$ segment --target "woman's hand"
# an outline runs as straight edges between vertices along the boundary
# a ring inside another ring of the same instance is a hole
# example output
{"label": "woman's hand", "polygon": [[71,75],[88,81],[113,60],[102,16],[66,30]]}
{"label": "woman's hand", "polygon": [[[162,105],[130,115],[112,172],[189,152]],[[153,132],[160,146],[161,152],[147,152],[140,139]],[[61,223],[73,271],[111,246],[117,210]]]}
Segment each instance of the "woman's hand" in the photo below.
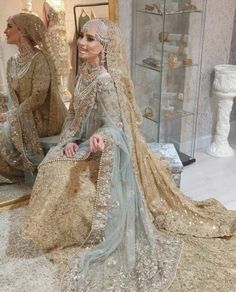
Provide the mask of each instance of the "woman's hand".
{"label": "woman's hand", "polygon": [[7,119],[6,113],[0,113],[0,123],[2,123],[6,121]]}
{"label": "woman's hand", "polygon": [[79,149],[79,145],[73,142],[69,142],[64,148],[63,153],[66,157],[70,158],[73,157],[78,150]]}
{"label": "woman's hand", "polygon": [[102,151],[106,148],[105,147],[104,141],[102,136],[98,134],[94,134],[90,139],[89,141],[90,143],[90,151],[93,152]]}

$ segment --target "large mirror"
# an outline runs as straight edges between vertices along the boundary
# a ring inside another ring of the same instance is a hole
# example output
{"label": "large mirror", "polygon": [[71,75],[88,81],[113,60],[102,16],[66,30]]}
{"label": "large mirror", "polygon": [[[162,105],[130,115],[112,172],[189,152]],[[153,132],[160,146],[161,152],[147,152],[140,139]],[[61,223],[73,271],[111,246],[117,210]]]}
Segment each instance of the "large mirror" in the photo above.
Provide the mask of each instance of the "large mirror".
{"label": "large mirror", "polygon": [[[6,26],[8,17],[17,13],[23,10],[34,12],[47,22],[48,21],[47,14],[48,13],[47,4],[51,5],[55,9],[55,13],[59,11],[59,7],[63,7],[65,14],[65,23],[68,52],[70,63],[70,69],[65,82],[65,75],[62,79],[62,83],[69,92],[73,92],[73,87],[76,70],[76,30],[78,29],[79,17],[86,15],[90,18],[97,17],[101,17],[108,18],[114,21],[118,21],[118,0],[112,0],[105,1],[99,0],[48,0],[11,0],[7,5],[3,4],[0,4],[0,17],[2,20],[0,23],[0,29],[1,33],[0,40],[0,107],[4,99],[4,95],[7,91],[7,84],[6,80],[7,72],[6,65],[9,58],[17,52],[17,47],[10,45],[9,46],[3,33]],[[26,204],[30,196],[34,176],[30,173],[25,173],[25,177],[17,183],[11,184],[0,184],[0,211],[15,208],[23,204]],[[69,95],[68,99],[64,101],[69,103],[70,96]]]}

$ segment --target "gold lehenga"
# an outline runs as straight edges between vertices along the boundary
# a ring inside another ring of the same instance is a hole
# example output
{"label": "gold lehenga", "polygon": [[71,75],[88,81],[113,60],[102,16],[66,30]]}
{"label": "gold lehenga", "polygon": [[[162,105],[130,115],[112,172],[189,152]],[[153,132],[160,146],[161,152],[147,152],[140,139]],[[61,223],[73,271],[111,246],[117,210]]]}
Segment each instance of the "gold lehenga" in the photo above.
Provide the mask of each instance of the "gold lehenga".
{"label": "gold lehenga", "polygon": [[[85,65],[76,86],[74,97],[71,103],[66,125],[61,137],[59,145],[50,151],[40,166],[29,207],[22,225],[22,234],[35,242],[37,246],[48,252],[58,261],[67,261],[67,251],[75,254],[70,258],[62,281],[62,291],[168,291],[172,292],[199,291],[203,292],[220,291],[234,292],[236,285],[236,241],[235,237],[236,213],[228,210],[215,200],[196,202],[186,197],[172,182],[166,165],[162,158],[154,155],[150,152],[141,136],[137,125],[140,120],[140,115],[135,103],[128,67],[119,30],[114,24],[104,21],[108,28],[107,61],[108,74],[103,67],[98,69],[96,78],[89,83],[85,82],[83,73],[87,70]],[[100,156],[90,154],[87,140],[95,132],[101,133],[105,140],[105,149]],[[73,159],[62,157],[62,149],[66,142],[77,140],[81,147]]]}

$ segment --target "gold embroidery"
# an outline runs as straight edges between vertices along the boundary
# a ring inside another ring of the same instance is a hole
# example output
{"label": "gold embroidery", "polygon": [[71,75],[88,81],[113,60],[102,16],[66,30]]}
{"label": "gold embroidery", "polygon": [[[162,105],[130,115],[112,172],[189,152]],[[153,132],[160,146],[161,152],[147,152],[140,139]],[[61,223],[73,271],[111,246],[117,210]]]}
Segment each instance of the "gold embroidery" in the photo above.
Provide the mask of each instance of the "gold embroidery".
{"label": "gold embroidery", "polygon": [[105,137],[105,149],[101,157],[98,177],[97,186],[97,195],[95,207],[96,211],[93,218],[92,223],[92,228],[89,236],[86,242],[86,246],[95,244],[101,241],[104,235],[104,231],[107,223],[107,216],[111,191],[111,179],[113,163],[114,144],[110,135]]}

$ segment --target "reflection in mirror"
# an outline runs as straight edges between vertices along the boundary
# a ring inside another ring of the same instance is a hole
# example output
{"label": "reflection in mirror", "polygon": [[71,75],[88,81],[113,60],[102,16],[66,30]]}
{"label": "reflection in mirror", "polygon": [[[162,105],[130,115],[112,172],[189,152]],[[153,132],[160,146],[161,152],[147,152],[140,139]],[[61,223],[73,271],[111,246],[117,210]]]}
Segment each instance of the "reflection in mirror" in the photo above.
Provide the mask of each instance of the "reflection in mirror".
{"label": "reflection in mirror", "polygon": [[36,172],[37,167],[44,157],[44,153],[40,143],[40,138],[59,134],[62,128],[66,114],[66,109],[62,101],[59,93],[57,77],[52,59],[48,53],[45,43],[44,35],[45,27],[43,22],[36,14],[28,13],[19,13],[8,18],[4,32],[8,44],[17,46],[18,50],[18,54],[9,59],[7,67],[8,91],[6,94],[1,94],[2,100],[0,116],[0,184],[3,185],[0,192],[2,202],[0,206],[5,207],[7,202],[9,203],[22,196],[22,190],[27,199],[29,191],[25,186],[25,177],[27,173],[31,178]]}
{"label": "reflection in mirror", "polygon": [[[69,79],[73,85],[75,74],[75,53],[76,45],[75,38],[72,40],[68,34],[75,30],[75,23],[72,16],[73,6],[78,1],[58,0],[40,0],[36,3],[34,3],[32,8],[32,1],[22,1],[22,11],[31,10],[44,19],[47,27],[46,36],[46,44],[53,57],[56,66],[59,73],[56,77],[60,84],[60,91],[63,92],[64,101],[71,98],[68,89],[71,89],[67,79]],[[15,101],[19,98],[19,103],[23,103],[25,96],[32,96],[32,92],[28,92],[34,85],[30,80],[36,79],[30,76],[32,72],[31,67],[31,63],[37,61],[35,49],[27,46],[27,50],[31,50],[30,56],[30,60],[23,60],[21,68],[15,68],[19,62],[15,62],[11,68],[11,73],[15,72],[16,78],[10,76],[9,93],[6,95],[7,88],[6,79],[7,74],[5,63],[2,52],[2,41],[0,47],[0,113],[9,111],[6,106],[9,101]],[[4,159],[0,156],[1,161],[0,170],[3,168],[6,171],[11,168],[9,182],[15,174],[19,175],[18,179],[10,184],[3,180],[0,186],[0,211],[17,207],[28,202],[30,195],[33,181],[34,181],[36,172],[32,171],[24,171],[25,168],[15,169],[5,165]],[[88,7],[81,7],[76,12],[76,24],[79,24],[78,20],[80,15],[89,15],[89,18],[98,17],[108,18],[117,21],[117,0],[102,1],[96,0],[86,1],[81,2],[88,4],[92,2],[93,5]],[[57,131],[46,133],[42,126],[44,121],[48,119],[49,112],[44,109],[41,114],[36,114],[36,120],[40,121],[43,116],[43,122],[36,125],[35,129],[39,137],[50,136],[59,132]],[[36,78],[41,80],[40,84],[50,87],[47,81],[49,79],[44,67],[41,59],[38,63],[38,77]],[[43,146],[45,152],[52,146],[56,144],[58,138],[52,139],[50,137],[41,139],[41,146]],[[60,27],[64,27],[64,30],[60,31],[64,35],[59,37],[59,33],[56,37],[54,26],[56,18],[52,16],[59,15],[59,21]],[[23,146],[21,156],[27,155],[24,150],[29,151],[28,147],[35,140],[28,137],[29,143]],[[18,145],[11,144],[11,137],[7,134],[6,136],[11,146],[7,151],[11,149],[15,150]],[[28,103],[27,108],[20,106],[26,110],[19,114],[19,119],[26,114],[27,110],[31,103]],[[29,117],[23,123],[23,131],[29,127]],[[4,127],[1,123],[1,135],[7,129],[7,123],[4,123]],[[23,74],[21,80],[16,76],[21,73]],[[40,160],[39,157],[33,155],[33,159]],[[28,81],[27,85],[24,83],[25,77]],[[31,134],[35,131],[29,131],[25,134]],[[19,133],[19,127],[14,133]],[[37,153],[41,155],[36,142],[38,152]],[[8,19],[9,15],[5,15],[5,19]],[[35,88],[36,93],[40,88]],[[35,115],[31,110],[31,115]],[[11,154],[15,155],[13,150]],[[103,7],[101,3],[105,3]],[[29,26],[31,25],[24,23]],[[44,78],[45,80],[39,79]]]}

